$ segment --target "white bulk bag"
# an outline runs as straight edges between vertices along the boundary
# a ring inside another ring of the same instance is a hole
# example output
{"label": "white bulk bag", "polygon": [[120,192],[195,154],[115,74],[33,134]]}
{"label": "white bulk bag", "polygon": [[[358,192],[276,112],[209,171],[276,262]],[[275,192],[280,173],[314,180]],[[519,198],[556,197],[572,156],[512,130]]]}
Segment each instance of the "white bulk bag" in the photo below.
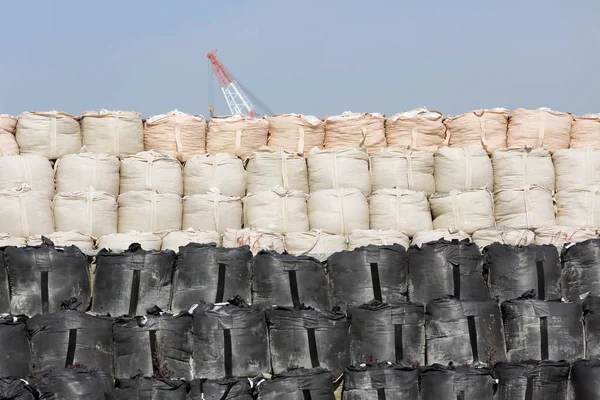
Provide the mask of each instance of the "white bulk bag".
{"label": "white bulk bag", "polygon": [[90,152],[121,156],[135,154],[144,150],[143,141],[143,127],[140,114],[136,112],[126,111],[111,111],[103,109],[99,112],[88,111],[81,114],[81,127],[83,138],[83,144],[87,147]]}
{"label": "white bulk bag", "polygon": [[0,114],[0,156],[15,155],[19,155],[19,148],[14,135],[16,127],[17,122],[17,118],[13,116],[6,114]]}
{"label": "white bulk bag", "polygon": [[580,116],[574,116],[570,136],[570,148],[577,149],[600,149],[600,114],[587,114]]}
{"label": "white bulk bag", "polygon": [[554,190],[555,184],[554,168],[550,154],[544,149],[531,147],[525,148],[512,148],[504,150],[499,150],[493,153],[492,158],[492,163],[494,175],[494,192],[505,190],[519,190],[530,185],[535,185]]}
{"label": "white bulk bag", "polygon": [[183,185],[182,168],[180,162],[175,158],[168,155],[150,151],[144,151],[131,156],[125,156],[121,158],[120,167],[120,193],[122,194],[131,191],[154,190],[161,193],[171,193],[179,196],[183,196]]}
{"label": "white bulk bag", "polygon": [[117,197],[119,193],[120,174],[119,176],[120,163],[117,157],[111,155],[97,154],[88,152],[84,149],[81,153],[66,155],[57,160],[54,166],[57,192],[67,192],[86,191],[90,186],[99,191],[103,191]]}
{"label": "white bulk bag", "polygon": [[228,153],[245,160],[253,152],[262,146],[267,144],[269,121],[265,118],[255,118],[243,115],[235,115],[231,116],[215,116],[211,117],[208,127],[206,147],[208,153]]}
{"label": "white bulk bag", "polygon": [[370,154],[375,152],[386,146],[384,120],[384,115],[377,113],[355,113],[347,111],[340,115],[330,117],[325,120],[325,129],[324,148],[328,149],[337,148],[366,148]]}
{"label": "white bulk bag", "polygon": [[412,239],[410,244],[420,246],[424,243],[433,242],[438,240],[443,239],[448,241],[457,240],[461,241],[466,239],[471,241],[471,237],[465,232],[460,230],[436,229],[438,230],[433,230],[421,231],[414,235]]}
{"label": "white bulk bag", "polygon": [[143,250],[161,250],[161,238],[153,233],[147,232],[138,232],[132,231],[127,233],[114,233],[102,236],[96,241],[96,247],[99,249],[109,249],[113,251],[124,251],[128,249],[132,243],[140,244]]}
{"label": "white bulk bag", "polygon": [[485,150],[478,148],[456,148],[442,147],[435,153],[434,162],[434,172],[436,187],[436,192],[446,193],[456,189],[461,191],[482,188],[492,189],[494,179],[491,160]]}
{"label": "white bulk bag", "polygon": [[248,228],[238,230],[234,229],[227,229],[223,236],[223,247],[232,248],[236,247],[249,246],[253,254],[257,254],[260,250],[272,250],[282,254],[285,251],[284,236],[274,232],[262,229]]}
{"label": "white bulk bag", "polygon": [[367,230],[355,229],[348,236],[348,249],[353,250],[357,248],[370,245],[383,246],[387,245],[400,244],[407,250],[409,246],[409,238],[401,232],[389,229],[382,230],[376,229]]}
{"label": "white bulk bag", "polygon": [[297,154],[304,157],[310,149],[314,147],[322,147],[324,144],[325,129],[323,121],[316,117],[311,115],[291,114],[278,114],[269,118],[269,129],[268,146],[274,148],[279,148],[291,153]]}
{"label": "white bulk bag", "polygon": [[47,194],[50,199],[55,195],[54,173],[50,161],[46,158],[42,156],[32,154],[30,155],[13,155],[0,157],[0,190],[4,190],[17,188],[25,184],[34,190],[41,191]]}
{"label": "white bulk bag", "polygon": [[213,231],[195,230],[190,228],[182,231],[172,231],[163,237],[161,250],[171,250],[178,252],[180,247],[185,246],[190,243],[214,243],[218,246],[221,246],[222,242],[221,234],[217,232]]}
{"label": "white bulk bag", "polygon": [[308,170],[308,180],[310,193],[328,189],[349,188],[354,188],[359,190],[367,197],[371,192],[371,187],[369,171],[369,158],[366,150],[349,148],[327,149],[322,150],[317,148],[312,148],[309,153],[307,158]]}
{"label": "white bulk bag", "polygon": [[555,198],[557,208],[556,221],[556,225],[580,228],[587,228],[600,227],[600,187],[596,186],[591,186],[587,188],[581,188],[561,190],[556,193]]}
{"label": "white bulk bag", "polygon": [[16,237],[27,237],[38,234],[43,235],[54,232],[54,223],[51,205],[51,199],[45,192],[33,190],[25,185],[15,189],[0,191],[0,231]]}
{"label": "white bulk bag", "polygon": [[495,218],[497,226],[504,226],[521,229],[532,229],[543,227],[556,225],[554,212],[553,193],[548,189],[538,186],[530,186],[520,190],[505,190],[494,193],[494,202]]}
{"label": "white bulk bag", "polygon": [[430,204],[433,217],[433,225],[434,229],[462,230],[468,234],[472,234],[476,230],[495,225],[494,218],[494,207],[492,195],[489,191],[481,189],[461,192],[453,190],[446,194],[435,194],[430,197]]}
{"label": "white bulk bag", "polygon": [[217,154],[209,154],[191,157],[185,164],[183,170],[184,194],[186,196],[198,194],[206,194],[212,188],[216,189],[225,196],[242,197],[245,195],[245,172],[242,160],[232,155],[223,153]]}
{"label": "white bulk bag", "polygon": [[187,161],[191,156],[205,154],[206,132],[206,122],[203,116],[187,114],[174,109],[166,114],[158,115],[148,118],[144,124],[144,150],[151,150],[172,156],[183,162]]}
{"label": "white bulk bag", "polygon": [[434,158],[432,153],[427,151],[412,150],[407,148],[397,148],[399,149],[386,148],[372,155],[370,161],[370,173],[371,177],[372,191],[383,189],[406,189],[424,192],[430,194],[435,192],[434,165]]}
{"label": "white bulk bag", "polygon": [[369,199],[370,223],[370,228],[380,230],[392,229],[401,232],[409,237],[411,237],[419,231],[432,229],[433,227],[430,207],[425,193],[401,189],[383,189],[375,192]]}
{"label": "white bulk bag", "polygon": [[346,234],[355,229],[369,229],[369,210],[367,198],[357,189],[332,189],[315,192],[311,194],[308,200],[308,210],[310,229],[324,229],[333,233],[340,234]]}
{"label": "white bulk bag", "polygon": [[587,228],[579,228],[563,226],[554,226],[550,227],[546,227],[535,229],[535,244],[539,245],[548,244],[556,246],[559,252],[565,244],[581,242],[591,239],[598,239],[598,234],[595,230]]}
{"label": "white bulk bag", "polygon": [[531,230],[523,229],[516,229],[504,227],[490,227],[475,231],[472,236],[473,242],[482,248],[493,243],[498,243],[515,246],[523,246],[533,244],[535,239],[535,235]]}
{"label": "white bulk bag", "polygon": [[478,147],[483,149],[490,154],[497,150],[506,148],[506,139],[508,126],[509,110],[502,108],[496,108],[492,109],[486,109],[474,110],[461,115],[447,118],[443,121],[446,127],[446,145],[452,147]]}
{"label": "white bulk bag", "polygon": [[56,230],[66,232],[73,231],[77,231],[97,238],[103,235],[113,233],[117,231],[117,203],[115,197],[108,193],[97,191],[91,188],[86,191],[80,192],[70,192],[58,193],[54,198],[53,204],[55,224]]}
{"label": "white bulk bag", "polygon": [[297,256],[302,255],[309,255],[318,259],[323,262],[332,254],[340,251],[347,250],[346,238],[345,235],[332,233],[321,229],[317,229],[306,232],[290,232],[285,235],[285,246],[286,250],[289,254]]}
{"label": "white bulk bag", "polygon": [[215,231],[222,233],[227,229],[242,229],[243,214],[242,203],[240,197],[230,197],[222,195],[217,192],[210,192],[206,194],[187,196],[183,198],[183,229],[193,228],[202,230]]}
{"label": "white bulk bag", "polygon": [[[76,246],[86,254],[94,250],[94,239],[90,236],[77,231],[63,232],[59,231],[43,236],[53,242],[55,246],[60,246],[64,247],[71,246]],[[32,235],[27,240],[27,246],[39,246],[43,244],[42,235]]]}
{"label": "white bulk bag", "polygon": [[305,158],[296,154],[289,153],[280,149],[275,150],[263,145],[246,160],[246,187],[247,193],[254,193],[271,190],[279,186],[287,190],[296,190],[305,193],[309,193],[307,165]]}
{"label": "white bulk bag", "polygon": [[307,211],[307,195],[299,191],[287,191],[280,186],[272,190],[249,194],[243,199],[244,221],[244,227],[249,228],[258,228],[270,230],[278,233],[299,232],[309,231],[309,223]]}
{"label": "white bulk bag", "polygon": [[0,233],[0,248],[11,246],[18,247],[22,247],[26,246],[27,242],[26,238],[12,236],[11,234],[5,233]]}
{"label": "white bulk bag", "polygon": [[589,149],[585,150],[569,149],[556,151],[552,156],[556,177],[556,192],[569,189],[585,189],[593,185],[600,185],[600,150]]}
{"label": "white bulk bag", "polygon": [[118,197],[118,233],[127,233],[131,231],[159,233],[172,230],[180,230],[182,223],[182,200],[180,196],[169,193],[162,194],[150,190],[146,191],[139,191],[129,192],[122,194]]}
{"label": "white bulk bag", "polygon": [[385,127],[387,143],[389,147],[402,147],[409,146],[413,149],[435,152],[439,147],[444,146],[446,133],[446,129],[443,123],[443,113],[422,107],[409,111],[395,114],[386,120]]}
{"label": "white bulk bag", "polygon": [[507,147],[520,146],[524,146],[541,147],[546,149],[551,153],[558,150],[569,148],[572,119],[571,114],[562,112],[554,111],[547,108],[542,108],[535,110],[528,110],[520,108],[512,112],[509,122],[507,134]]}
{"label": "white bulk bag", "polygon": [[17,124],[15,137],[19,147],[20,154],[35,154],[43,156],[49,159],[54,160],[66,154],[77,153],[82,146],[82,140],[79,122],[73,116],[63,112],[51,111],[47,112],[25,112],[20,115]]}

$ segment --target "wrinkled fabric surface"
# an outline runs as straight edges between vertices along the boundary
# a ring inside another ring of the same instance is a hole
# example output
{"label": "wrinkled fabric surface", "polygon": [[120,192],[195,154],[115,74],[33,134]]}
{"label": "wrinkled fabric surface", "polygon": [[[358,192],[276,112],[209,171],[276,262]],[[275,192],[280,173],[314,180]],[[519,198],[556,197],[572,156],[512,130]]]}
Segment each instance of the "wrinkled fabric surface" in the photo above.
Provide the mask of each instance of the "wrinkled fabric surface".
{"label": "wrinkled fabric surface", "polygon": [[562,251],[562,297],[569,301],[577,302],[581,301],[586,294],[600,295],[600,271],[598,268],[598,260],[600,260],[600,239],[591,239],[569,246],[565,246]]}
{"label": "wrinkled fabric surface", "polygon": [[246,189],[248,193],[257,193],[262,191],[266,191],[281,187],[286,190],[295,190],[304,193],[309,193],[308,180],[307,164],[303,155],[289,153],[280,149],[274,149],[264,146],[255,151],[246,161]]}
{"label": "wrinkled fabric surface", "polygon": [[385,148],[371,156],[370,161],[370,168],[372,187],[373,191],[384,189],[392,189],[396,188],[420,191],[430,194],[435,192],[434,167],[434,160],[432,152],[415,150],[408,148]]}
{"label": "wrinkled fabric surface", "polygon": [[256,400],[278,400],[282,399],[291,400],[333,400],[334,396],[333,387],[331,382],[332,376],[330,372],[322,368],[307,369],[301,368],[285,371],[269,380],[265,380],[258,384],[256,391]]}
{"label": "wrinkled fabric surface", "polygon": [[120,192],[121,194],[133,191],[154,190],[163,193],[172,193],[182,197],[183,194],[183,184],[182,167],[179,161],[175,158],[168,155],[159,153],[152,151],[145,151],[129,156],[125,156],[120,159]]}
{"label": "wrinkled fabric surface", "polygon": [[15,400],[39,400],[37,390],[31,386],[25,381],[21,379],[15,378],[0,378],[0,398],[4,399]]}
{"label": "wrinkled fabric surface", "polygon": [[295,153],[302,156],[306,156],[309,150],[315,147],[322,147],[324,142],[324,136],[325,134],[323,121],[312,115],[286,114],[273,115],[269,119],[269,130],[268,145],[273,148],[280,148],[291,153]]}
{"label": "wrinkled fabric surface", "polygon": [[588,359],[600,359],[600,297],[595,295],[587,295],[582,304],[582,308],[584,321],[585,339],[585,350],[586,352],[585,357]]}
{"label": "wrinkled fabric surface", "polygon": [[25,112],[19,115],[16,130],[15,137],[19,147],[20,154],[35,154],[40,155],[52,160],[57,159],[64,155],[78,153],[82,146],[82,136],[79,122],[73,116],[63,112],[51,111],[46,112]]}
{"label": "wrinkled fabric surface", "polygon": [[526,361],[515,363],[499,363],[494,366],[493,374],[498,381],[498,387],[493,400],[509,400],[520,399],[543,400],[563,400],[568,398],[568,383],[570,364],[563,361]]}
{"label": "wrinkled fabric surface", "polygon": [[206,194],[210,188],[216,188],[223,196],[242,197],[245,195],[245,171],[243,161],[231,154],[219,153],[191,157],[185,164],[183,168],[184,196],[190,196],[196,194]]}
{"label": "wrinkled fabric surface", "polygon": [[31,154],[33,155],[18,155],[4,156],[0,157],[0,190],[9,190],[19,187],[24,183],[33,190],[45,192],[49,198],[53,198],[55,194],[54,173],[52,165],[48,159],[42,156]]}
{"label": "wrinkled fabric surface", "polygon": [[433,229],[438,229],[461,230],[470,235],[477,230],[495,225],[494,216],[494,202],[491,194],[488,190],[482,189],[475,189],[477,190],[461,191],[451,190],[449,193],[437,194],[432,195],[429,199],[433,220]]}
{"label": "wrinkled fabric surface", "polygon": [[574,400],[600,400],[600,360],[581,360],[572,364],[570,376],[570,386],[572,398]]}
{"label": "wrinkled fabric surface", "polygon": [[137,376],[131,379],[116,379],[115,383],[116,389],[116,399],[119,400],[187,400],[188,382],[179,380],[160,379]]}
{"label": "wrinkled fabric surface", "polygon": [[[2,345],[2,350],[0,353],[0,377],[9,377],[26,378],[30,373],[30,369],[31,357],[26,324],[27,318],[22,316],[13,316],[9,315],[0,319],[0,342]],[[2,387],[4,383],[0,379],[0,398],[2,398]]]}
{"label": "wrinkled fabric surface", "polygon": [[473,399],[482,400],[492,399],[494,394],[494,381],[491,375],[491,370],[487,368],[466,368],[462,367],[456,368],[443,366],[438,364],[422,368],[420,375],[421,389],[420,396],[420,400],[442,400]]}
{"label": "wrinkled fabric surface", "polygon": [[313,148],[309,153],[307,158],[308,172],[308,182],[310,193],[328,189],[351,188],[360,190],[367,197],[371,192],[371,184],[369,170],[369,157],[365,149],[344,148],[324,149]]}
{"label": "wrinkled fabric surface", "polygon": [[418,370],[412,367],[391,365],[386,363],[381,364],[348,366],[344,373],[344,377],[343,400],[367,400],[384,398],[386,400],[411,400],[418,399],[419,393],[418,374]]}
{"label": "wrinkled fabric surface", "polygon": [[66,192],[86,191],[91,185],[96,190],[109,193],[116,198],[119,193],[120,166],[119,160],[116,156],[101,154],[96,154],[82,150],[77,154],[69,154],[64,156],[57,160],[54,166],[57,193]]}
{"label": "wrinkled fabric surface", "polygon": [[102,110],[98,112],[89,111],[82,113],[81,124],[81,128],[83,144],[92,152],[122,156],[135,154],[144,150],[143,135],[143,126],[141,116],[139,113],[131,111],[116,111]]}
{"label": "wrinkled fabric surface", "polygon": [[492,168],[492,163],[486,151],[480,148],[456,148],[442,147],[435,153],[434,162],[434,171],[436,192],[441,193],[457,190],[463,191],[481,188],[492,190],[494,178]]}
{"label": "wrinkled fabric surface", "polygon": [[506,140],[508,125],[509,111],[502,108],[495,108],[493,109],[486,109],[474,110],[457,116],[444,119],[444,124],[446,127],[446,143],[451,147],[481,147],[491,154],[495,151],[506,147]]}
{"label": "wrinkled fabric surface", "polygon": [[94,372],[88,372],[82,369],[68,369],[57,369],[35,381],[34,385],[40,393],[40,400],[105,400],[114,396],[115,391],[112,377],[108,373],[96,371]]}
{"label": "wrinkled fabric surface", "polygon": [[225,379],[214,380],[196,379],[190,382],[190,389],[188,397],[188,400],[253,400],[252,393],[248,379],[240,378],[239,380],[235,378],[223,378]]}
{"label": "wrinkled fabric surface", "polygon": [[410,237],[414,236],[418,232],[424,230],[429,230],[433,228],[430,206],[425,192],[419,192],[402,189],[383,189],[374,192],[369,199],[370,225],[370,229],[392,229],[403,233]]}

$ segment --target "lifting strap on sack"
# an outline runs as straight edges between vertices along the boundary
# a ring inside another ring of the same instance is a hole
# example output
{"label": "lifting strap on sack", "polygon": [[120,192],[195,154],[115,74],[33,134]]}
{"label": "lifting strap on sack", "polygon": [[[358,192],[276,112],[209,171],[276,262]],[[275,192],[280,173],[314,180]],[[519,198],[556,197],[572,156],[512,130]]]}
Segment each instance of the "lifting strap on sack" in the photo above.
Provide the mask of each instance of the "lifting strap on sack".
{"label": "lifting strap on sack", "polygon": [[139,294],[141,274],[141,270],[135,269],[131,272],[133,272],[132,284],[131,289],[128,316],[137,316],[137,310],[139,298]]}
{"label": "lifting strap on sack", "polygon": [[152,368],[153,370],[153,374],[156,374],[160,369],[160,360],[158,359],[156,345],[156,330],[149,330],[148,332],[149,334],[150,352]]}
{"label": "lifting strap on sack", "polygon": [[540,332],[541,360],[549,360],[548,332],[548,325],[547,316],[539,317],[540,321]]}
{"label": "lifting strap on sack", "polygon": [[215,303],[223,303],[225,285],[226,271],[227,265],[223,263],[218,263],[218,275],[217,290],[215,298]]}
{"label": "lifting strap on sack", "polygon": [[545,300],[545,291],[546,293],[545,284],[545,280],[544,261],[536,261],[537,278],[538,294],[538,299],[541,300]]}
{"label": "lifting strap on sack", "polygon": [[297,150],[297,154],[303,156],[304,154],[305,136],[305,132],[303,127],[300,127],[298,128],[299,138]]}
{"label": "lifting strap on sack", "polygon": [[303,400],[312,400],[311,391],[308,389],[302,389],[302,392]]}
{"label": "lifting strap on sack", "polygon": [[400,362],[403,361],[404,357],[403,352],[403,328],[402,324],[394,324],[394,344],[395,356],[396,362]]}
{"label": "lifting strap on sack", "polygon": [[370,263],[371,274],[373,291],[374,295],[374,299],[379,301],[383,301],[382,298],[380,279],[378,265],[378,263]]}
{"label": "lifting strap on sack", "polygon": [[467,317],[470,342],[473,358],[473,363],[478,363],[479,361],[477,342],[478,341],[475,320],[475,316],[472,315]]}
{"label": "lifting strap on sack", "polygon": [[386,400],[385,388],[380,388],[378,389],[377,390],[377,400]]}
{"label": "lifting strap on sack", "polygon": [[315,328],[306,328],[307,332],[309,348],[309,351],[312,368],[315,368],[320,366],[320,362],[319,360],[316,342]]}
{"label": "lifting strap on sack", "polygon": [[242,137],[243,131],[241,130],[237,130],[235,133],[235,154],[237,157],[241,157],[241,153],[242,149],[241,144],[242,146]]}
{"label": "lifting strap on sack", "polygon": [[77,338],[77,329],[70,329],[69,332],[67,351],[66,359],[65,363],[65,367],[69,367],[69,366],[73,365],[76,348]]}
{"label": "lifting strap on sack", "polygon": [[289,270],[288,272],[288,276],[292,301],[293,306],[298,308],[301,304],[299,298],[299,294],[297,281],[296,270]]}
{"label": "lifting strap on sack", "polygon": [[232,346],[231,329],[226,329],[223,331],[224,335],[224,361],[225,377],[232,377]]}
{"label": "lifting strap on sack", "polygon": [[456,264],[450,263],[452,267],[453,276],[454,290],[454,297],[458,299],[460,299],[461,291],[461,287],[460,282],[461,284],[460,264]]}
{"label": "lifting strap on sack", "polygon": [[55,158],[59,158],[56,150],[57,142],[57,114],[55,113],[51,116],[50,123],[51,132],[50,139],[50,154],[49,158],[51,159]]}
{"label": "lifting strap on sack", "polygon": [[457,390],[457,395],[456,399],[459,400],[466,400],[465,395],[465,391],[461,390],[459,390],[458,392]]}
{"label": "lifting strap on sack", "polygon": [[181,139],[182,124],[181,123],[181,116],[177,115],[174,115],[174,121],[175,141],[176,145],[177,157],[179,160],[183,160],[183,147]]}
{"label": "lifting strap on sack", "polygon": [[48,272],[50,271],[45,270],[41,272],[41,294],[42,310],[42,314],[48,314],[49,312],[49,295]]}

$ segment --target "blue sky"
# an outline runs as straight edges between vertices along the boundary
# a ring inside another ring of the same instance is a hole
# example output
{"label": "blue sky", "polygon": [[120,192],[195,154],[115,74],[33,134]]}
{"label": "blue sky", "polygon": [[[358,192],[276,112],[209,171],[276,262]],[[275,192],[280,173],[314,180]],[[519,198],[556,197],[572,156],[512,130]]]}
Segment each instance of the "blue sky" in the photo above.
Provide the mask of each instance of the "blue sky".
{"label": "blue sky", "polygon": [[[346,111],[377,111],[389,115],[424,105],[453,115],[476,108],[501,106],[509,108],[545,106],[575,113],[600,112],[600,1],[585,0],[570,2],[553,0],[459,1],[340,1],[312,0],[296,2],[282,0],[234,1],[41,1],[3,1],[0,34],[3,55],[0,61],[0,113],[18,114],[23,111],[56,109],[78,114],[86,110],[113,109],[136,110],[147,116],[177,108],[185,112],[207,114],[208,98],[208,66],[205,53],[215,48],[228,68],[276,113],[297,112],[324,117]],[[217,86],[213,89],[217,116],[229,112]]]}

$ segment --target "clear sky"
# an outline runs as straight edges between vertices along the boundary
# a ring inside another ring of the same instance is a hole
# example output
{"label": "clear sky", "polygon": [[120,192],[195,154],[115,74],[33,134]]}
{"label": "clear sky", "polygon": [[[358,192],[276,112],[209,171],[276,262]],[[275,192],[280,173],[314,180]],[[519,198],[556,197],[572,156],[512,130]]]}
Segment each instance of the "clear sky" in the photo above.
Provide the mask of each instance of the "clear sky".
{"label": "clear sky", "polygon": [[[205,53],[217,47],[221,61],[275,113],[296,112],[324,117],[348,110],[393,113],[425,105],[452,115],[477,108],[502,106],[510,109],[546,107],[577,113],[600,112],[600,0],[560,1],[556,0],[454,1],[341,1],[329,0],[185,1],[124,0],[83,1],[3,1],[0,7],[0,40],[2,51],[0,62],[0,113],[18,114],[23,111],[56,109],[76,114],[86,110],[112,109],[135,110],[147,116],[177,108],[185,112],[208,114],[208,65]],[[229,113],[218,87],[213,88],[217,116]]]}

